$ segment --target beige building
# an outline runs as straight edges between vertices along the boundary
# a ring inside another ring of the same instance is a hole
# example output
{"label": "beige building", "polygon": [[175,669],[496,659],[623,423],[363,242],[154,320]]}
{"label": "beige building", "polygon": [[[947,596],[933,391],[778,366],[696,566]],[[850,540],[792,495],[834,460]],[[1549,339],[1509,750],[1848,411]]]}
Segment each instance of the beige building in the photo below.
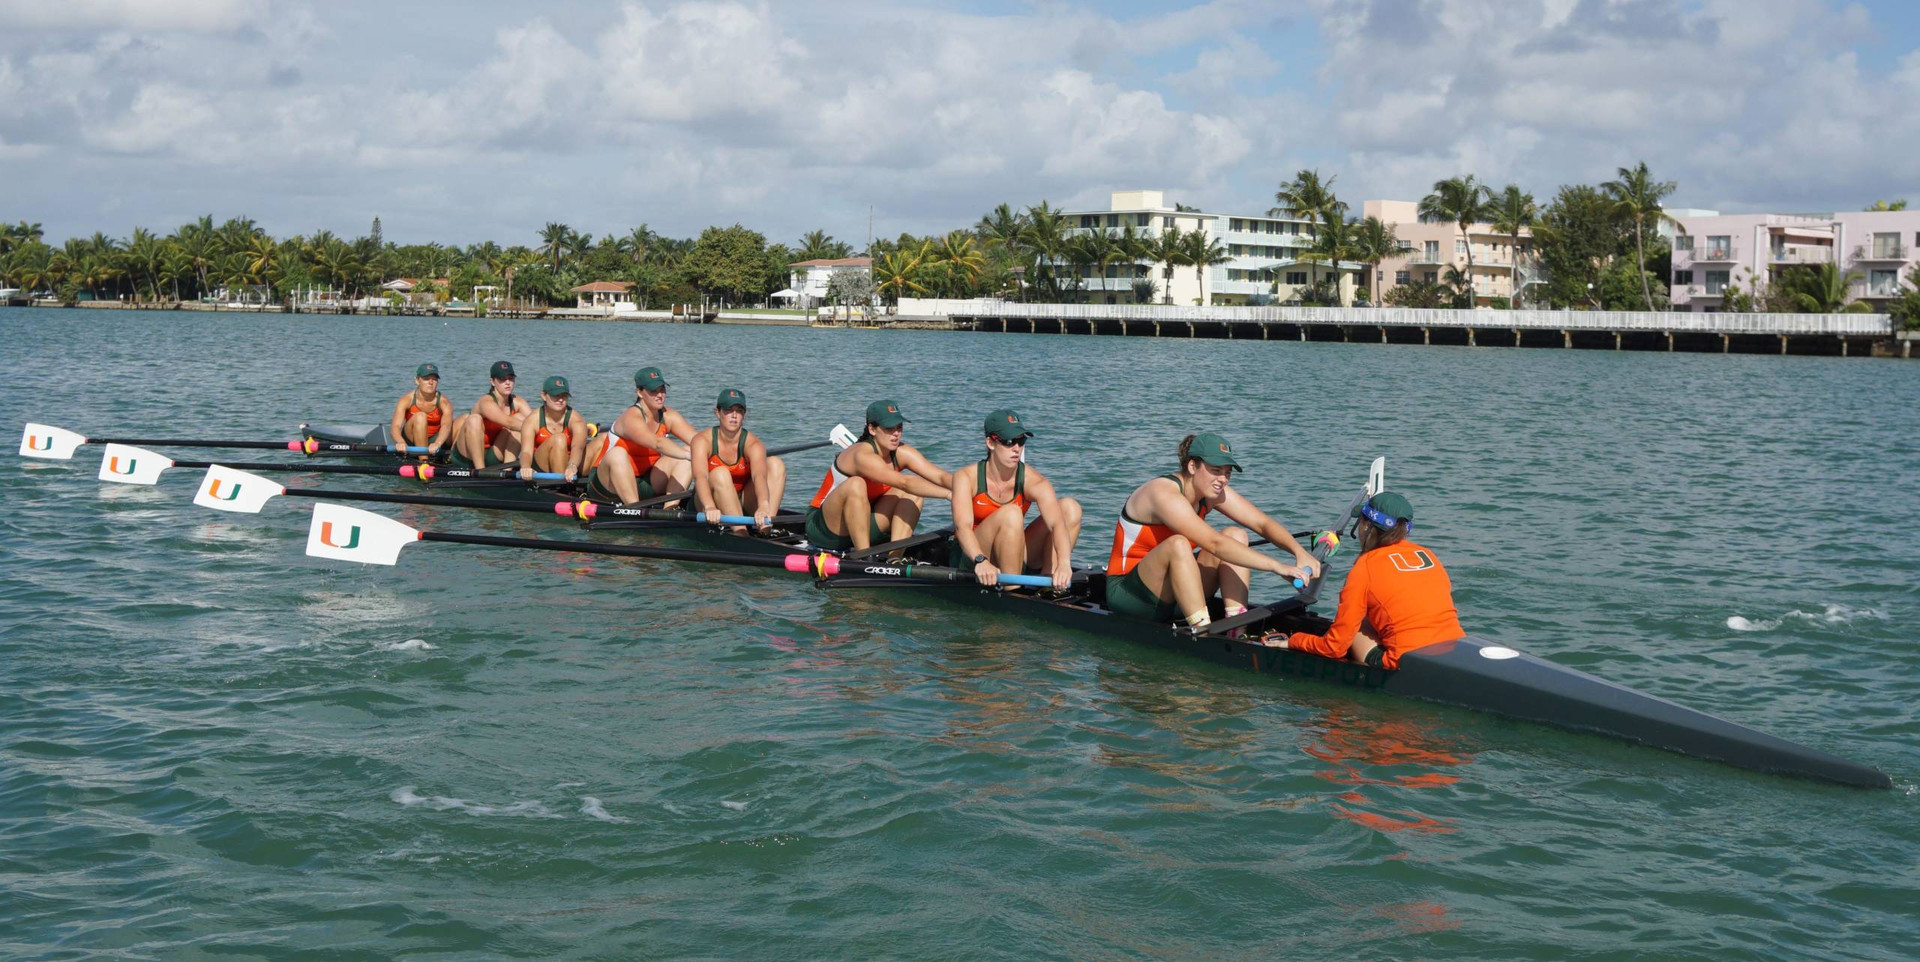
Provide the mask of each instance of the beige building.
{"label": "beige building", "polygon": [[[1432,223],[1421,220],[1416,201],[1390,200],[1365,200],[1362,216],[1376,217],[1394,228],[1404,255],[1383,261],[1374,268],[1373,281],[1376,305],[1394,288],[1419,282],[1446,283],[1449,267],[1463,275],[1468,272],[1468,249],[1472,251],[1472,282],[1475,306],[1487,306],[1497,299],[1511,299],[1514,291],[1516,251],[1513,238],[1492,228],[1490,224],[1473,224],[1464,234],[1456,223]],[[1529,286],[1545,279],[1525,247],[1531,232],[1522,230],[1520,236],[1518,283],[1524,301]]]}

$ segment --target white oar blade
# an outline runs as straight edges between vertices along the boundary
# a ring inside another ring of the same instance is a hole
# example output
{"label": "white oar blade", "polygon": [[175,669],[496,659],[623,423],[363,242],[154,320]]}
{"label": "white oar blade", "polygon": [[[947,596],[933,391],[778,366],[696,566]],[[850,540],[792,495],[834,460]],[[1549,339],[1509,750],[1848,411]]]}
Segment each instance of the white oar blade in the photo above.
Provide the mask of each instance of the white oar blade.
{"label": "white oar blade", "polygon": [[841,449],[847,448],[858,442],[857,436],[844,424],[837,424],[829,433],[829,440]]}
{"label": "white oar blade", "polygon": [[286,489],[281,485],[254,474],[215,464],[208,469],[194,500],[196,505],[216,510],[245,513],[259,513],[271,498],[284,493]]}
{"label": "white oar blade", "polygon": [[1369,497],[1379,493],[1385,490],[1384,483],[1385,458],[1382,456],[1377,458],[1371,463],[1366,488]]}
{"label": "white oar blade", "polygon": [[98,475],[98,480],[138,485],[153,485],[158,482],[162,473],[174,464],[172,460],[147,449],[121,444],[107,444],[104,450]]}
{"label": "white oar blade", "polygon": [[71,459],[78,447],[88,441],[83,435],[57,427],[35,423],[29,423],[24,426],[22,441],[19,454],[24,457],[65,460]]}
{"label": "white oar blade", "polygon": [[306,553],[310,556],[369,564],[394,565],[402,548],[419,539],[420,532],[395,520],[370,512],[333,503],[319,502],[314,507]]}

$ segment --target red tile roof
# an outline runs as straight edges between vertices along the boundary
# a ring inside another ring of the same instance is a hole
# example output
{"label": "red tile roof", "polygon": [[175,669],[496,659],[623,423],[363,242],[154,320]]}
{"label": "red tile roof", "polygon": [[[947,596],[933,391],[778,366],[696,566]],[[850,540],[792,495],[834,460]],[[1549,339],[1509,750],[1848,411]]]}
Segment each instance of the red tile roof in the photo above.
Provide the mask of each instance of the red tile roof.
{"label": "red tile roof", "polygon": [[570,289],[576,293],[597,293],[601,292],[616,293],[622,293],[634,290],[635,284],[628,282],[597,281]]}
{"label": "red tile roof", "polygon": [[851,258],[829,259],[815,259],[792,263],[791,267],[826,267],[847,266],[870,267],[873,259],[869,257],[853,257]]}

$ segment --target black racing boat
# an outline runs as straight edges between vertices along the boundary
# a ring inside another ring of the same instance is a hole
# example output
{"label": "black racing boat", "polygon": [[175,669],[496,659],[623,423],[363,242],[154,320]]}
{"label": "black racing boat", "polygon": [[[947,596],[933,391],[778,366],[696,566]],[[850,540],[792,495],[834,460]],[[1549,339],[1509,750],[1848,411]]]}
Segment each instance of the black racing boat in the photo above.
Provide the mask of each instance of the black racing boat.
{"label": "black racing boat", "polygon": [[[950,582],[860,574],[864,564],[891,568],[946,564],[946,531],[935,531],[844,557],[840,574],[818,581],[823,588],[897,590],[1075,630],[1096,637],[1167,649],[1218,664],[1446,704],[1576,731],[1596,733],[1742,768],[1863,788],[1891,788],[1891,779],[1878,769],[1823,752],[1506,647],[1470,637],[1405,653],[1396,671],[1262,645],[1256,640],[1266,632],[1325,631],[1330,622],[1310,610],[1320,586],[1316,583],[1290,597],[1213,623],[1198,633],[1182,625],[1150,623],[1111,614],[1103,605],[1105,576],[1099,568],[1081,572],[1069,593],[1054,598],[1026,590],[1000,590]],[[604,515],[587,526],[597,530],[647,530],[722,551],[779,554],[813,552],[802,537],[789,531],[769,537]],[[508,485],[454,488],[434,484],[435,490],[458,490],[493,499],[512,498],[536,502],[574,500],[578,491]],[[384,427],[302,426],[320,441],[385,443]]]}

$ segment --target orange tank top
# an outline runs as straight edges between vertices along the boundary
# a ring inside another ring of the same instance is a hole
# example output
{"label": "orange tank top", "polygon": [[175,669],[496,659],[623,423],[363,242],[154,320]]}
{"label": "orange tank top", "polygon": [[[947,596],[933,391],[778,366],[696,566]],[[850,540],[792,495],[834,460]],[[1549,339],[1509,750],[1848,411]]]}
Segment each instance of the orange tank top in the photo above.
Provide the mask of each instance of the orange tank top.
{"label": "orange tank top", "polygon": [[[1107,570],[1108,576],[1117,577],[1126,575],[1159,544],[1174,535],[1173,528],[1163,524],[1144,524],[1131,518],[1123,506],[1119,520],[1116,524]],[[1203,502],[1196,511],[1203,519],[1211,506]],[[1170,474],[1163,477],[1180,485],[1180,476]]]}
{"label": "orange tank top", "polygon": [[[482,423],[484,435],[484,446],[493,447],[499,433],[507,428],[504,424],[482,417]],[[496,403],[511,413],[513,409],[514,396],[510,395],[504,402],[496,395],[492,395],[490,389],[489,396],[493,396]]]}
{"label": "orange tank top", "polygon": [[[539,422],[540,426],[537,430],[534,443],[536,448],[545,444],[555,433],[547,427],[547,417],[544,404],[539,412]],[[560,422],[560,433],[566,437],[568,446],[570,449],[572,437],[570,424],[573,413],[570,406],[566,410]]]}
{"label": "orange tank top", "polygon": [[419,405],[418,393],[416,389],[409,404],[406,417],[410,420],[415,414],[424,414],[426,418],[426,426],[431,433],[437,434],[443,419],[439,395],[430,407],[422,409]]}
{"label": "orange tank top", "polygon": [[717,426],[711,433],[711,450],[708,462],[709,475],[714,469],[723,468],[728,471],[734,488],[737,492],[742,491],[750,479],[750,465],[744,454],[745,445],[750,437],[748,432],[742,431],[736,451],[736,461],[727,463],[718,454],[720,447],[720,438]]}
{"label": "orange tank top", "polygon": [[[636,475],[643,475],[651,470],[663,456],[659,451],[621,437],[616,436],[614,441],[624,449],[632,462]],[[661,419],[655,423],[655,435],[663,439],[669,435],[663,412]],[[636,402],[635,407],[640,407]]]}
{"label": "orange tank top", "polygon": [[1024,517],[1033,502],[1024,494],[1024,462],[1017,463],[1013,497],[1007,502],[996,501],[988,494],[986,473],[987,463],[982,461],[976,464],[976,492],[971,500],[974,523],[977,527],[1006,505],[1016,505],[1020,515]]}
{"label": "orange tank top", "polygon": [[[841,452],[832,461],[828,472],[810,504],[816,508],[821,507],[828,496],[841,484],[850,480],[850,476],[841,471],[838,458],[847,452]],[[864,480],[869,501],[877,500],[891,490],[891,485],[871,480]],[[875,452],[879,454],[879,445],[871,437],[865,441],[872,446]],[[889,459],[889,465],[898,471],[897,451],[893,458]]]}

